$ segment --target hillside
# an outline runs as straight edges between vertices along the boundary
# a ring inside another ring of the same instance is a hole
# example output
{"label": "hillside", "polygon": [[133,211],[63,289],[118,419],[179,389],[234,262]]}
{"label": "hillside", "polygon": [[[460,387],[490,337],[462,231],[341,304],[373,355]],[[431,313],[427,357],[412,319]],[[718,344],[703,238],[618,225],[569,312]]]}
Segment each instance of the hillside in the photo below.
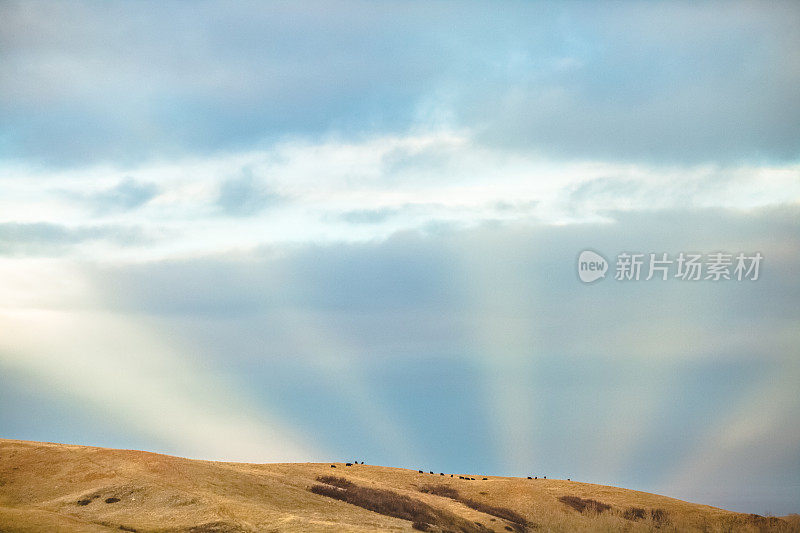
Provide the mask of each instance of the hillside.
{"label": "hillside", "polygon": [[412,527],[432,531],[572,531],[576,530],[681,531],[800,531],[795,521],[741,514],[646,493],[573,481],[498,477],[460,473],[451,477],[403,469],[369,465],[321,464],[245,464],[192,460],[139,451],[8,440],[0,440],[0,532],[44,531],[87,532],[103,531],[174,532],[327,531],[413,531]]}

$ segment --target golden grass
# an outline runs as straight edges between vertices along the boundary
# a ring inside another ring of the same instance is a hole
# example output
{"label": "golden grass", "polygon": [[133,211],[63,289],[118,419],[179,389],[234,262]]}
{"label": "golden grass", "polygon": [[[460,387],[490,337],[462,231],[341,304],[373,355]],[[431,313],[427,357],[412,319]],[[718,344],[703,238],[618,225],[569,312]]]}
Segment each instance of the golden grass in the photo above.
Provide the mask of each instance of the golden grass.
{"label": "golden grass", "polygon": [[[226,463],[183,459],[146,452],[7,440],[0,440],[0,532],[54,531],[75,532],[113,531],[218,533],[276,531],[411,531],[415,511],[428,522],[416,524],[432,531],[458,530],[504,532],[517,527],[523,519],[532,531],[650,531],[667,532],[690,531],[800,531],[800,519],[795,516],[780,519],[741,514],[646,493],[578,482],[470,475],[475,481],[420,473],[415,470],[337,463],[334,471],[328,463],[264,464]],[[589,504],[581,512],[558,499],[566,497],[598,501],[610,507],[601,513]],[[355,486],[359,496],[351,504],[339,492],[311,491],[315,485],[324,485],[332,491],[346,491]]]}

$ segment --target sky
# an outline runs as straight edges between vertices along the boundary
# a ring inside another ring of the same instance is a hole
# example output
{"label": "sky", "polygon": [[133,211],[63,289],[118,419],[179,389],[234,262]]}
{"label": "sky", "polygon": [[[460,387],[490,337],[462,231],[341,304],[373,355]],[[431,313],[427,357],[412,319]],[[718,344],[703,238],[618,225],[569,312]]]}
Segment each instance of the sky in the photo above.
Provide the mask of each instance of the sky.
{"label": "sky", "polygon": [[[738,511],[780,515],[800,511],[800,280],[800,6],[792,2],[611,3],[443,2],[8,2],[0,3],[0,437],[151,450],[189,457],[260,462],[364,460],[368,463],[447,472],[565,478],[649,491]],[[762,254],[758,280],[615,280],[616,259],[622,253]],[[610,264],[606,277],[587,285],[579,280],[576,259],[582,250],[598,251]]]}

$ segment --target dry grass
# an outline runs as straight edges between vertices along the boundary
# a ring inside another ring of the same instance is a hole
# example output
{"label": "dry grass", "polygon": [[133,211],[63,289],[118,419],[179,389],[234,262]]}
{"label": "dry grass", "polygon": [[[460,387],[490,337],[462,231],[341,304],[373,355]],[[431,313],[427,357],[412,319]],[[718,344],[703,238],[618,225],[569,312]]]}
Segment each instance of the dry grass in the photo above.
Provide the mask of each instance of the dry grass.
{"label": "dry grass", "polygon": [[646,513],[645,509],[637,507],[628,507],[623,513],[623,517],[628,520],[642,520],[646,517]]}
{"label": "dry grass", "polygon": [[[516,531],[525,532],[530,527],[534,527],[525,517],[514,511],[508,508],[491,505],[481,501],[461,496],[457,490],[447,485],[437,485],[427,484],[419,488],[420,492],[432,494],[452,499],[461,503],[474,510],[503,519],[510,522],[506,527]],[[484,491],[480,494],[489,494]]]}
{"label": "dry grass", "polygon": [[661,509],[650,509],[650,515],[651,519],[654,523],[661,524],[665,524],[669,522],[669,514],[665,510]]}
{"label": "dry grass", "polygon": [[[83,532],[135,531],[141,533],[353,532],[398,531],[483,531],[487,527],[499,533],[535,522],[539,531],[558,533],[609,531],[643,532],[800,532],[800,516],[777,518],[736,513],[652,494],[587,483],[488,476],[488,480],[470,481],[437,476],[435,485],[427,486],[433,478],[413,470],[365,465],[331,468],[331,463],[250,464],[197,461],[143,452],[0,439],[0,531],[7,533],[52,531]],[[558,500],[565,495],[611,506],[603,512],[580,512]],[[325,487],[322,494],[308,489],[316,484]],[[333,471],[347,477],[330,476]]]}
{"label": "dry grass", "polygon": [[376,489],[357,485],[344,478],[332,476],[321,476],[316,479],[322,484],[314,484],[309,490],[316,494],[343,501],[380,514],[410,521],[414,530],[429,531],[434,527],[441,531],[450,531],[466,533],[486,533],[488,529],[481,524],[471,522],[450,512],[432,506],[421,501],[393,491],[384,489]]}
{"label": "dry grass", "polygon": [[457,490],[447,485],[441,485],[427,484],[420,487],[419,490],[421,492],[435,495],[452,499],[458,499],[459,495]]}
{"label": "dry grass", "polygon": [[457,500],[470,508],[478,511],[482,513],[492,515],[510,522],[506,529],[509,527],[513,530],[521,532],[526,532],[529,527],[534,527],[536,526],[518,513],[508,508],[490,505],[483,502],[467,498],[460,498]]}
{"label": "dry grass", "polygon": [[578,511],[578,512],[585,513],[598,514],[611,509],[611,506],[605,503],[592,499],[586,499],[571,495],[566,495],[558,498],[559,501]]}

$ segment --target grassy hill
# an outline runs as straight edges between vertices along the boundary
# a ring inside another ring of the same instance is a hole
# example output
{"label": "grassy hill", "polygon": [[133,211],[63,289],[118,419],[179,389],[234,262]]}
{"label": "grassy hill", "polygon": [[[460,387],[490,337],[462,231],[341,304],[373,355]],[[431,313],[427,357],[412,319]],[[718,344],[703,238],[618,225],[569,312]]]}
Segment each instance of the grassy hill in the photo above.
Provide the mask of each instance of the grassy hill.
{"label": "grassy hill", "polygon": [[37,531],[93,532],[97,531],[184,532],[321,531],[458,531],[468,533],[519,531],[800,531],[796,517],[783,519],[740,514],[657,495],[612,487],[563,480],[499,477],[468,474],[441,475],[388,467],[334,463],[266,464],[228,463],[194,460],[136,451],[0,439],[0,532]]}

